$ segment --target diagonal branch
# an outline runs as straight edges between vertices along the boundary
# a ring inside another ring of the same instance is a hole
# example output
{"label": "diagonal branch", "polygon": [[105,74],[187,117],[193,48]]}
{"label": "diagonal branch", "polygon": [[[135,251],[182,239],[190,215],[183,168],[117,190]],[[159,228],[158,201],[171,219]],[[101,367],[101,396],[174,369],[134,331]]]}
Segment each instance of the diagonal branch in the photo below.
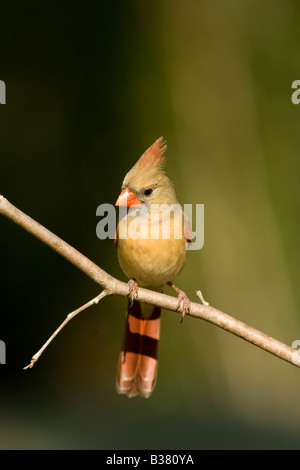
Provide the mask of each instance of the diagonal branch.
{"label": "diagonal branch", "polygon": [[[117,295],[125,297],[129,296],[129,289],[128,284],[118,280],[111,276],[90,260],[70,245],[24,213],[11,204],[7,199],[0,195],[0,213],[8,218],[36,237],[70,262],[101,286],[105,291],[106,295]],[[300,354],[293,348],[214,308],[208,305],[191,302],[188,315],[205,320],[239,337],[276,356],[296,366],[300,367]],[[160,307],[168,310],[181,312],[182,308],[178,308],[178,302],[177,298],[145,289],[139,288],[138,293],[138,297],[141,302]],[[69,320],[68,317],[65,321],[54,334],[53,338]]]}

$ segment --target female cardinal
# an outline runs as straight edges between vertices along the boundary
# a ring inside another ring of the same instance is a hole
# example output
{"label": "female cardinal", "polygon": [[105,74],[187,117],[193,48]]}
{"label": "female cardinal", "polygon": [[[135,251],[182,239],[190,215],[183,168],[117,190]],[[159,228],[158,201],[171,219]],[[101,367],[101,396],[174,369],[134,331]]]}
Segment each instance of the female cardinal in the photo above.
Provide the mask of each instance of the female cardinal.
{"label": "female cardinal", "polygon": [[186,313],[189,307],[189,301],[184,292],[177,288],[171,283],[184,267],[186,256],[186,241],[190,241],[190,230],[180,206],[173,184],[163,171],[164,155],[166,147],[162,138],[158,138],[146,151],[130,171],[126,175],[122,185],[122,190],[116,202],[116,206],[124,206],[129,208],[127,215],[120,220],[117,228],[115,242],[117,248],[118,260],[123,271],[129,279],[130,297],[128,305],[123,343],[118,363],[116,383],[117,391],[132,397],[139,394],[144,397],[150,397],[155,385],[157,376],[157,360],[158,344],[160,333],[160,308],[140,303],[136,299],[138,295],[137,285],[151,290],[162,292],[164,285],[169,283],[178,293],[179,306],[182,302],[182,316]]}

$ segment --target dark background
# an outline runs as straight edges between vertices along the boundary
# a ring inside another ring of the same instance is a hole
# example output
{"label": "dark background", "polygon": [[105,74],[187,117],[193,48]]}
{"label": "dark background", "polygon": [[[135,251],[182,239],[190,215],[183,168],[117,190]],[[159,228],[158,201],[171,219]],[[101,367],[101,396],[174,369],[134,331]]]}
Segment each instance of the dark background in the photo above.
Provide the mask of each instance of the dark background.
{"label": "dark background", "polygon": [[[111,240],[100,241],[96,236],[96,207],[103,202],[115,203],[124,176],[144,150],[161,135],[168,141],[167,174],[174,180],[182,203],[205,203],[205,241],[203,250],[190,252],[186,269],[176,282],[195,301],[194,291],[200,288],[210,304],[290,345],[300,337],[299,188],[300,108],[291,103],[292,81],[299,79],[300,15],[299,1],[195,1],[77,1],[1,1],[0,32],[0,79],[7,83],[7,104],[0,107],[0,194],[82,252],[109,273],[125,281]],[[32,356],[69,313],[99,293],[98,286],[57,254],[2,216],[0,220],[0,252],[1,274],[0,339],[6,343],[7,365],[0,365],[0,449],[182,449],[299,448],[299,370],[212,325],[187,317],[181,326],[178,314],[163,312],[158,385],[151,399],[129,399],[115,392],[115,371],[122,336],[126,299],[110,297],[76,317],[55,340],[32,370],[22,370]]]}

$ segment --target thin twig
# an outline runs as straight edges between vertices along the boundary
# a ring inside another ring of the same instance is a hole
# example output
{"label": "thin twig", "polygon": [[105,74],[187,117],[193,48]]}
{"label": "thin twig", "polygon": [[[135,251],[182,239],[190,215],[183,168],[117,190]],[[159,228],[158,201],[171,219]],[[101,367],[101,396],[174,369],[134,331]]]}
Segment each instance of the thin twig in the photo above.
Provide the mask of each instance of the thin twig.
{"label": "thin twig", "polygon": [[[82,271],[88,276],[105,289],[107,295],[116,295],[127,297],[130,293],[128,284],[120,281],[110,275],[71,246],[34,220],[15,207],[6,199],[0,195],[0,213],[4,215],[50,247]],[[276,356],[296,366],[300,367],[300,355],[295,349],[257,330],[234,318],[208,305],[190,302],[190,309],[187,315],[207,321],[239,337]],[[149,304],[180,313],[182,313],[182,307],[178,308],[178,299],[167,295],[142,288],[139,288],[138,292],[139,300],[144,303]],[[58,331],[69,321],[68,317]],[[55,331],[54,336],[59,333]]]}
{"label": "thin twig", "polygon": [[104,289],[99,295],[85,304],[74,311],[68,314],[66,318],[50,337],[44,344],[38,352],[32,357],[31,361],[28,365],[23,368],[25,370],[29,368],[32,368],[46,348],[47,348],[54,338],[56,337],[66,324],[78,314],[89,307],[93,305],[98,304],[101,299],[108,295],[108,294]]}

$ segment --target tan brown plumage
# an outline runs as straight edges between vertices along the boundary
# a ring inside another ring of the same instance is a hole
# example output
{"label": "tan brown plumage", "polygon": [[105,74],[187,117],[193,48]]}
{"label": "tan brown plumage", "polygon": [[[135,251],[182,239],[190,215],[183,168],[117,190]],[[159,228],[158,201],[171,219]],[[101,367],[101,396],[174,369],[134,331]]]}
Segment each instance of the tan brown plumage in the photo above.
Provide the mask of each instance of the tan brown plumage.
{"label": "tan brown plumage", "polygon": [[[132,289],[132,294],[128,304],[124,337],[117,370],[117,392],[126,394],[131,397],[139,394],[145,397],[150,397],[156,383],[157,373],[157,361],[158,345],[160,334],[161,313],[159,308],[140,303],[135,299],[137,292],[137,285],[143,287],[162,292],[164,285],[173,281],[184,267],[186,256],[185,218],[177,197],[174,186],[165,173],[163,169],[166,146],[162,138],[158,138],[144,153],[125,177],[122,186],[122,191],[115,205],[129,207],[129,212],[120,222],[117,228],[116,243],[119,262],[122,269],[130,281]],[[148,235],[137,237],[130,231],[132,224],[140,229],[140,233]],[[165,205],[158,218],[154,208],[161,204]],[[169,229],[168,238],[164,238],[164,229]],[[167,208],[173,206],[181,210],[171,211]],[[180,298],[184,300],[185,295],[181,290]],[[157,236],[153,238],[152,228]]]}

